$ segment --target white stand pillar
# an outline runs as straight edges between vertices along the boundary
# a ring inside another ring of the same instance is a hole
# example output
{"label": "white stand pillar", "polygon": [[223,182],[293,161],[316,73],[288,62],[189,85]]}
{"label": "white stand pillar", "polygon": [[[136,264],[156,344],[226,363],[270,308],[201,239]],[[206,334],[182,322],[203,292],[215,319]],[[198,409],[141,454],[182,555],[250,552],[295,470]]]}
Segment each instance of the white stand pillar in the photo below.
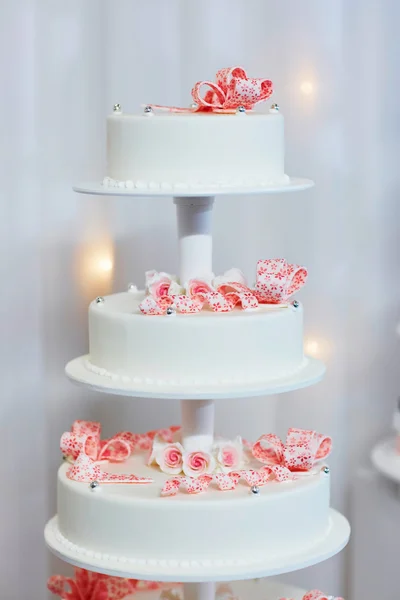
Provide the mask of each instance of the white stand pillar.
{"label": "white stand pillar", "polygon": [[214,400],[184,400],[181,402],[182,428],[182,444],[185,450],[189,452],[199,450],[209,451],[212,445],[214,436]]}
{"label": "white stand pillar", "polygon": [[215,596],[215,582],[206,582],[204,583],[185,583],[183,587],[184,592],[183,596],[185,600],[214,600]]}
{"label": "white stand pillar", "polygon": [[180,281],[183,286],[190,278],[204,278],[208,279],[212,274],[212,244],[211,225],[212,209],[214,197],[184,197],[173,199],[177,207],[177,218],[179,245],[180,269]]}

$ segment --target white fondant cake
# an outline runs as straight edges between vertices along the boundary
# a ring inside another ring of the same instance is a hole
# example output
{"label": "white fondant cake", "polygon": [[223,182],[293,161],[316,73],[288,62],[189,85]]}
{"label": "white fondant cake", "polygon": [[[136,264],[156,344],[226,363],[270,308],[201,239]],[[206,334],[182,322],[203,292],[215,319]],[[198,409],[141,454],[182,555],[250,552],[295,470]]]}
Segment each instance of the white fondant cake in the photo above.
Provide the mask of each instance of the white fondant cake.
{"label": "white fondant cake", "polygon": [[285,308],[263,305],[252,311],[244,311],[237,308],[228,313],[215,313],[207,309],[195,314],[178,314],[171,316],[143,316],[138,307],[144,296],[144,292],[126,292],[105,297],[102,303],[92,302],[89,308],[89,335],[90,359],[86,366],[100,374],[124,378],[135,382],[146,381],[163,384],[205,384],[235,382],[257,382],[291,375],[303,366],[303,312],[300,304],[296,308],[290,304]]}
{"label": "white fondant cake", "polygon": [[258,494],[251,493],[249,487],[239,483],[235,490],[223,491],[210,487],[205,494],[182,494],[172,497],[160,497],[160,490],[171,476],[146,465],[147,453],[136,453],[123,464],[109,463],[103,467],[107,472],[118,473],[134,472],[138,476],[152,476],[154,484],[102,484],[94,491],[85,483],[70,480],[65,474],[70,465],[62,464],[58,474],[58,523],[61,534],[71,543],[97,554],[145,560],[172,560],[183,561],[204,559],[210,562],[239,559],[250,562],[272,556],[287,555],[289,547],[292,553],[309,550],[326,536],[329,530],[329,476],[318,468],[315,474],[304,475],[295,480],[282,483],[271,482],[261,488]]}
{"label": "white fondant cake", "polygon": [[165,187],[177,185],[188,186],[201,184],[238,185],[265,185],[282,184],[289,181],[284,172],[284,120],[277,110],[268,114],[252,113],[236,114],[194,113],[190,114],[170,113],[156,113],[132,115],[115,112],[107,118],[107,175],[115,181],[130,182],[132,187]]}

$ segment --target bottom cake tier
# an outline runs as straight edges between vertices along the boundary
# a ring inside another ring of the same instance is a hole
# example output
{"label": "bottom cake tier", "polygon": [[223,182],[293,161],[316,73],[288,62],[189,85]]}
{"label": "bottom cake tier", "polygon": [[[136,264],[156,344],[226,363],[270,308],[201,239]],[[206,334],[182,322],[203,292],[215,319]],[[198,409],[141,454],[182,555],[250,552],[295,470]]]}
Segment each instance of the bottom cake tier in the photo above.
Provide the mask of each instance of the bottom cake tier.
{"label": "bottom cake tier", "polygon": [[103,468],[112,473],[133,473],[138,476],[154,479],[152,484],[101,484],[94,490],[87,484],[67,478],[68,464],[61,465],[58,475],[58,521],[60,532],[67,540],[92,552],[120,556],[130,559],[159,560],[205,560],[209,561],[247,559],[271,555],[278,557],[286,553],[289,546],[293,552],[306,551],[326,536],[330,526],[329,515],[330,477],[319,468],[312,474],[304,475],[292,481],[280,482],[273,481],[255,491],[240,481],[235,490],[223,491],[212,485],[204,493],[196,494],[180,493],[173,497],[162,497],[160,493],[170,476],[147,464],[148,452],[138,452],[122,464],[108,463]]}
{"label": "bottom cake tier", "polygon": [[[60,467],[58,475],[58,517],[50,523],[46,534],[49,546],[58,554],[70,562],[87,568],[94,567],[102,572],[114,574],[130,573],[151,579],[164,570],[163,580],[173,580],[176,575],[186,573],[185,581],[195,581],[197,572],[200,580],[212,578],[214,573],[224,572],[226,577],[238,570],[249,577],[271,572],[284,572],[323,560],[343,547],[349,535],[347,521],[329,509],[329,473],[319,467],[313,472],[285,482],[272,481],[261,487],[251,487],[241,480],[233,490],[222,491],[211,483],[206,492],[198,494],[180,493],[172,497],[162,497],[161,492],[170,476],[147,464],[148,453],[139,451],[122,464],[108,463],[99,466],[111,474],[130,473],[152,479],[151,484],[123,484],[101,483],[93,489],[90,484],[72,480],[67,476],[69,465],[65,463]],[[342,519],[342,530],[338,538],[332,525],[335,518]]]}

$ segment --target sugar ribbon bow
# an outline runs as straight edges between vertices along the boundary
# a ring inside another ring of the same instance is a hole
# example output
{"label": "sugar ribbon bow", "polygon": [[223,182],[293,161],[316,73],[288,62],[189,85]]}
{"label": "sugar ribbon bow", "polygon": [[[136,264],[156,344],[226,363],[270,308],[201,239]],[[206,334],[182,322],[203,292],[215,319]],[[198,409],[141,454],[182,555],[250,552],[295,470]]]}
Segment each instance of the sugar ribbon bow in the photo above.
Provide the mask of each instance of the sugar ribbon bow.
{"label": "sugar ribbon bow", "polygon": [[269,434],[261,436],[253,446],[252,452],[254,457],[261,462],[270,466],[271,469],[278,467],[288,470],[290,472],[299,472],[310,471],[315,465],[319,461],[326,458],[330,454],[332,447],[332,442],[331,438],[323,435],[311,430],[306,430],[291,428],[288,432],[285,445],[275,434]]}
{"label": "sugar ribbon bow", "polygon": [[[303,597],[303,600],[345,600],[342,598],[332,596],[328,596],[322,592],[318,590],[313,590],[309,592]],[[291,600],[287,598],[286,598],[282,598],[279,600]]]}
{"label": "sugar ribbon bow", "polygon": [[70,432],[66,432],[62,435],[60,443],[60,448],[63,455],[72,460],[76,460],[81,452],[83,452],[94,461],[99,461],[122,462],[128,459],[131,454],[137,450],[150,450],[155,436],[170,444],[173,440],[173,434],[179,430],[180,426],[172,426],[168,428],[150,431],[143,434],[137,434],[126,431],[118,433],[112,437],[105,440],[100,440],[101,432],[101,424],[98,422],[93,422],[80,420],[76,420],[73,424]]}
{"label": "sugar ribbon bow", "polygon": [[114,462],[122,462],[128,459],[133,451],[133,436],[127,432],[123,432],[105,440],[101,440],[101,424],[97,422],[93,422],[80,420],[76,420],[73,424],[70,432],[66,432],[62,435],[60,443],[60,448],[63,455],[72,460],[76,460],[82,451],[94,461],[108,460]]}
{"label": "sugar ribbon bow", "polygon": [[[259,78],[249,78],[243,68],[239,67],[230,67],[219,70],[216,74],[216,81],[200,81],[196,83],[192,89],[192,96],[196,106],[193,108],[187,108],[171,107],[156,105],[149,105],[154,108],[174,112],[206,112],[233,113],[239,106],[243,106],[247,110],[253,109],[256,104],[266,100],[270,97],[273,91],[273,84],[269,79]],[[202,95],[203,88],[208,88],[204,95]]]}
{"label": "sugar ribbon bow", "polygon": [[259,302],[277,304],[284,303],[306,283],[308,273],[305,267],[293,264],[289,264],[285,259],[275,259],[259,260],[257,264],[257,274],[255,294]]}
{"label": "sugar ribbon bow", "polygon": [[205,474],[198,477],[180,476],[176,476],[167,480],[161,492],[161,496],[174,496],[183,490],[190,494],[204,493],[208,490],[211,484],[215,484],[216,488],[222,491],[230,491],[235,489],[241,480],[250,487],[255,486],[263,486],[267,484],[273,476],[277,482],[281,482],[290,480],[294,478],[293,474],[287,469],[279,465],[270,466],[269,465],[257,470],[252,469],[232,471],[228,473],[223,473]]}
{"label": "sugar ribbon bow", "polygon": [[144,434],[134,434],[130,432],[122,432],[111,438],[103,441],[100,440],[101,426],[99,422],[79,421],[74,421],[71,432],[64,433],[61,439],[60,446],[63,454],[74,461],[66,473],[67,477],[72,480],[81,482],[124,483],[144,484],[153,482],[153,478],[138,477],[133,474],[119,474],[107,472],[100,468],[99,463],[104,461],[115,462],[122,462],[128,459],[132,452],[139,449],[144,450],[150,449],[156,436],[167,442],[172,442],[174,433],[181,428],[174,426],[169,428],[151,431]]}
{"label": "sugar ribbon bow", "polygon": [[163,584],[138,580],[119,578],[76,568],[75,571],[75,577],[71,578],[60,575],[56,575],[49,578],[47,585],[48,589],[54,594],[59,596],[63,600],[121,600],[131,594],[143,590],[152,590],[161,588]]}
{"label": "sugar ribbon bow", "polygon": [[[206,81],[197,82],[192,89],[192,96],[194,101],[197,105],[199,110],[207,110],[220,111],[236,109],[237,107],[242,106],[246,109],[250,110],[258,103],[264,101],[270,97],[273,91],[273,86],[272,81],[265,79],[248,78],[244,69],[240,67],[220,69],[216,75],[216,82]],[[202,98],[201,91],[204,86],[209,88]]]}

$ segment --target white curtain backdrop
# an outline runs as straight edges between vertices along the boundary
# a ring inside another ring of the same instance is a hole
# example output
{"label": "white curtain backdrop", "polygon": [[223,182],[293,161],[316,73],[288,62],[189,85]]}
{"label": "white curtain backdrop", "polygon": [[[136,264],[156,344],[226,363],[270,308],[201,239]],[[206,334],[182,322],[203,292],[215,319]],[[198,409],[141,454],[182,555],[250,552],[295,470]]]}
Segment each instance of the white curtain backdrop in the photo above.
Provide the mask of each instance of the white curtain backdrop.
{"label": "white curtain backdrop", "polygon": [[323,564],[287,576],[287,580],[304,587],[319,587],[352,600],[392,600],[398,595],[397,572],[384,557],[400,536],[400,506],[387,483],[370,473],[369,449],[387,430],[400,383],[395,332],[400,288],[398,240],[399,232],[399,72],[397,66],[400,7],[397,1],[346,0],[201,0],[118,0],[4,0],[1,4],[1,186],[1,378],[0,428],[3,456],[0,465],[0,599],[46,598],[45,581],[50,574],[71,569],[48,554],[43,541],[43,525],[56,511],[56,473],[60,461],[58,439],[76,417],[103,421],[106,434],[128,426],[137,432],[178,421],[179,403],[123,399],[86,392],[67,381],[63,372],[66,361],[87,351],[87,305],[93,297],[126,287],[129,280],[142,285],[146,268],[176,271],[177,257],[174,208],[171,201],[94,198],[75,195],[70,188],[78,180],[101,179],[105,172],[105,117],[117,101],[129,112],[144,102],[188,105],[193,82],[211,78],[219,67],[240,64],[255,76],[268,76],[275,82],[275,97],[286,119],[286,171],[293,175],[313,177],[317,185],[312,191],[286,196],[217,199],[214,212],[215,272],[237,265],[252,279],[258,257],[281,256],[308,265],[311,278],[301,297],[305,305],[306,350],[326,360],[328,371],[325,381],[313,388],[273,398],[218,403],[217,430],[227,434],[241,433],[251,439],[273,427],[282,435],[289,426],[315,428],[334,437],[336,449],[332,458],[332,505],[345,513],[354,523],[351,548]]}

